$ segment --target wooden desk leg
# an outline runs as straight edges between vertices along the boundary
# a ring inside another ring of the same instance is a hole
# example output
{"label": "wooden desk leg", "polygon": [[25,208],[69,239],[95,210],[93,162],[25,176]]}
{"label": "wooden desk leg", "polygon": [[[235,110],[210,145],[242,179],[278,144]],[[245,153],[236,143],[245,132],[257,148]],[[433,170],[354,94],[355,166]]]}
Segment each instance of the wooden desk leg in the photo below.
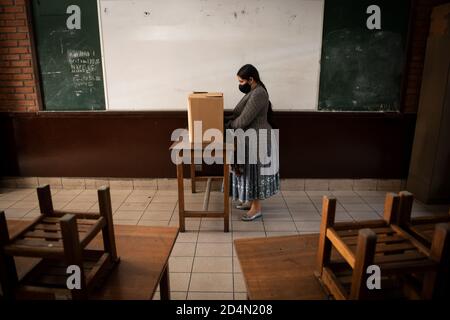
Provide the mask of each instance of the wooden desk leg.
{"label": "wooden desk leg", "polygon": [[191,191],[192,193],[196,193],[196,178],[194,154],[194,150],[191,150],[191,161],[190,168],[191,186]]}
{"label": "wooden desk leg", "polygon": [[163,272],[160,282],[160,299],[163,300],[170,300],[170,289],[169,270],[169,265],[167,264]]}
{"label": "wooden desk leg", "polygon": [[229,196],[229,166],[226,162],[226,153],[224,150],[224,168],[223,172],[224,178],[224,184],[223,188],[224,198],[224,232],[229,232],[229,209],[230,211],[229,204],[230,203]]}
{"label": "wooden desk leg", "polygon": [[181,163],[177,165],[177,172],[178,192],[178,197],[179,217],[179,231],[181,232],[185,232],[185,220],[184,213],[185,209],[184,204],[184,191],[183,170],[183,164]]}
{"label": "wooden desk leg", "polygon": [[9,233],[7,226],[6,217],[4,211],[0,211],[0,284],[2,288],[4,298],[9,300],[15,298],[14,291],[18,281],[17,273],[14,258],[10,256],[5,253],[3,247],[8,244],[9,240],[10,240]]}

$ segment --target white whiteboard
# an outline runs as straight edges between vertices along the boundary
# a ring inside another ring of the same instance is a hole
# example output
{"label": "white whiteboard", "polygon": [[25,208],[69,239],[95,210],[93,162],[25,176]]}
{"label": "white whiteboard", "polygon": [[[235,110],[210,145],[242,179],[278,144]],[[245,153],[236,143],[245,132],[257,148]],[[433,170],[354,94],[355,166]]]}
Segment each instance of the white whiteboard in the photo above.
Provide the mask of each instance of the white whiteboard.
{"label": "white whiteboard", "polygon": [[100,0],[100,26],[102,31],[106,92],[109,110],[186,110],[188,93],[195,91],[224,92],[225,109],[232,109],[243,96],[239,91],[236,73],[243,64],[250,63],[258,68],[262,81],[266,84],[275,110],[317,110],[324,0],[132,0]]}

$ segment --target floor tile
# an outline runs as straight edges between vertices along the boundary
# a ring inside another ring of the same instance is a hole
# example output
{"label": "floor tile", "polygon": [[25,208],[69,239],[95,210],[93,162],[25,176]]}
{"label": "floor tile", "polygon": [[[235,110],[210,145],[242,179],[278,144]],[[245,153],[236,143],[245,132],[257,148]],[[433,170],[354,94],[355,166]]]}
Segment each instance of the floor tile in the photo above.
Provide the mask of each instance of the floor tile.
{"label": "floor tile", "polygon": [[223,231],[224,229],[224,223],[223,218],[217,218],[219,219],[211,220],[202,220],[201,224],[200,225],[200,231]]}
{"label": "floor tile", "polygon": [[368,205],[363,203],[359,203],[355,204],[356,203],[352,203],[350,204],[342,204],[345,209],[349,212],[358,211],[375,211]]}
{"label": "floor tile", "polygon": [[291,215],[294,221],[321,221],[321,216],[316,212],[301,212],[295,211],[297,212],[291,212]]}
{"label": "floor tile", "polygon": [[114,213],[113,218],[115,220],[132,220],[136,219],[139,220],[143,214],[143,212],[139,211],[131,211],[119,210]]}
{"label": "floor tile", "polygon": [[189,292],[187,298],[189,300],[232,300],[235,298],[234,297],[233,293],[229,292]]}
{"label": "floor tile", "polygon": [[7,219],[20,219],[27,215],[32,209],[14,208],[9,208],[5,210],[4,210],[6,218]]}
{"label": "floor tile", "polygon": [[38,207],[39,205],[40,204],[35,201],[26,201],[22,200],[18,201],[8,208],[17,209],[34,209]]}
{"label": "floor tile", "polygon": [[194,261],[194,257],[183,257],[171,256],[169,259],[169,268],[170,272],[174,272],[189,273],[192,271],[193,261]]}
{"label": "floor tile", "polygon": [[196,252],[196,256],[217,257],[231,257],[232,255],[232,246],[231,242],[229,243],[198,243],[197,246]]}
{"label": "floor tile", "polygon": [[234,292],[245,292],[247,291],[243,275],[242,273],[235,273],[233,274],[234,286]]}
{"label": "floor tile", "polygon": [[113,220],[113,224],[116,225],[136,225],[138,224],[138,220],[136,219],[134,220]]}
{"label": "floor tile", "polygon": [[239,260],[237,257],[233,257],[233,273],[242,273],[242,271]]}
{"label": "floor tile", "polygon": [[361,211],[363,212],[349,212],[349,213],[353,218],[353,219],[357,221],[372,220],[381,219],[382,217],[375,212]]}
{"label": "floor tile", "polygon": [[198,238],[198,242],[201,243],[230,243],[232,239],[232,234],[231,232],[225,233],[223,230],[216,232],[201,231],[199,233]]}
{"label": "floor tile", "polygon": [[247,297],[247,293],[245,292],[235,292],[234,295],[234,300],[248,300]]}
{"label": "floor tile", "polygon": [[266,221],[268,222],[264,222],[265,231],[267,232],[286,231],[296,231],[296,228],[294,222],[288,222],[270,221]]}
{"label": "floor tile", "polygon": [[187,292],[189,287],[190,277],[191,279],[191,273],[183,273],[169,272],[170,290],[173,291],[178,291]]}
{"label": "floor tile", "polygon": [[196,243],[199,235],[198,231],[186,230],[188,231],[183,232],[179,232],[176,242],[192,242]]}
{"label": "floor tile", "polygon": [[235,231],[265,231],[264,226],[262,221],[232,221],[232,230]]}
{"label": "floor tile", "polygon": [[195,254],[196,247],[196,243],[190,243],[176,242],[172,251],[171,256],[176,257],[193,257]]}
{"label": "floor tile", "polygon": [[0,198],[0,210],[6,209],[6,208],[10,207],[18,201],[16,200],[3,200],[3,198]]}
{"label": "floor tile", "polygon": [[144,220],[165,220],[169,221],[171,218],[173,213],[169,211],[152,211],[146,210],[142,216],[141,219]]}
{"label": "floor tile", "polygon": [[192,272],[200,272],[212,273],[217,272],[228,273],[232,273],[233,271],[232,257],[207,257],[195,256]]}
{"label": "floor tile", "polygon": [[148,204],[149,203],[137,202],[124,202],[119,208],[118,210],[129,211],[142,211],[142,212],[147,208]]}
{"label": "floor tile", "polygon": [[299,232],[317,232],[317,234],[320,230],[320,227],[321,223],[319,222],[311,222],[303,221],[301,222],[296,222],[295,224]]}
{"label": "floor tile", "polygon": [[191,280],[189,288],[189,292],[195,292],[193,291],[204,292],[233,292],[233,273],[192,273]]}
{"label": "floor tile", "polygon": [[141,220],[143,219],[139,220],[138,225],[144,226],[165,227],[169,226],[169,222],[168,220],[164,221],[156,220]]}
{"label": "floor tile", "polygon": [[264,237],[266,236],[265,232],[249,232],[233,231],[232,235],[233,239],[233,241],[237,239],[241,239],[256,238]]}

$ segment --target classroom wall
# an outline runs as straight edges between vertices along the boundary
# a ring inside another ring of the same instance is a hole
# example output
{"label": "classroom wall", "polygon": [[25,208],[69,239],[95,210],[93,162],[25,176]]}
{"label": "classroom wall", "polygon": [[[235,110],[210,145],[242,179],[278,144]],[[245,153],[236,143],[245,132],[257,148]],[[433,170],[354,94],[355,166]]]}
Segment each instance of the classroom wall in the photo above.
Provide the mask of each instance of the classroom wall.
{"label": "classroom wall", "polygon": [[[30,36],[32,30],[30,21],[27,17],[27,7],[29,7],[29,0],[0,0],[0,111],[34,112],[41,109],[38,77],[35,72],[36,68],[33,40]],[[414,0],[411,19],[409,47],[403,96],[402,112],[417,113],[420,90],[424,57],[432,7],[447,2],[446,0]]]}
{"label": "classroom wall", "polygon": [[[24,0],[0,0],[0,38],[0,73],[2,77],[0,84],[1,99],[0,106],[0,145],[3,156],[0,161],[0,176],[57,176],[156,177],[171,177],[175,175],[174,166],[167,160],[170,134],[174,128],[186,125],[186,114],[182,112],[89,112],[85,113],[73,112],[56,113],[39,111],[39,84],[36,80],[33,47],[30,35],[30,23],[25,21]],[[277,113],[278,124],[283,128],[280,153],[283,178],[406,178],[408,169],[420,88],[426,40],[428,34],[430,7],[446,1],[430,0],[416,0],[412,16],[406,79],[402,109],[405,113],[355,113],[305,112]],[[29,79],[15,79],[19,70]],[[25,53],[11,53],[20,46]],[[8,40],[16,34],[25,39]],[[307,137],[299,140],[288,137]]]}
{"label": "classroom wall", "polygon": [[26,0],[0,0],[0,111],[33,112],[39,110],[39,93],[37,81],[35,75],[35,63],[32,46],[32,38],[30,35],[30,23],[27,17]]}

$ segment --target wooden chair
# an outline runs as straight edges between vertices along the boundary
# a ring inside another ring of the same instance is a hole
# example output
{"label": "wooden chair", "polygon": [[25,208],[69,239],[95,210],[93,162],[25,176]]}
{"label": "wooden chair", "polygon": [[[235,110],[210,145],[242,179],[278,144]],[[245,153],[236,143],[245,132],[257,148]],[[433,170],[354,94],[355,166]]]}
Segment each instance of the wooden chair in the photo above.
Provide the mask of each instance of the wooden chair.
{"label": "wooden chair", "polygon": [[403,191],[399,193],[400,198],[400,202],[398,218],[398,225],[405,229],[413,235],[424,244],[430,248],[432,242],[435,230],[435,226],[440,223],[445,223],[450,224],[450,210],[448,215],[438,216],[430,216],[416,217],[412,218],[411,216],[414,199],[414,195],[407,191]]}
{"label": "wooden chair", "polygon": [[[396,224],[400,202],[400,195],[388,193],[385,200],[384,219],[353,223],[335,223],[335,216],[336,198],[324,196],[322,212],[322,220],[319,239],[316,276],[335,299],[362,299],[413,298],[431,299],[434,294],[437,273],[440,258],[445,252],[445,244],[448,238],[448,231],[440,228],[433,241],[432,250],[428,248]],[[412,294],[410,290],[404,290],[402,276],[408,273],[420,273],[425,275],[419,292]],[[381,290],[369,290],[367,284],[368,275],[367,268],[372,265],[377,265],[381,271]],[[333,247],[340,259],[331,260]]]}
{"label": "wooden chair", "polygon": [[[439,261],[439,268],[436,292],[436,297],[450,296],[450,276],[449,272],[450,266],[450,237],[445,237],[445,232],[447,232],[450,227],[450,210],[448,215],[438,216],[429,216],[413,217],[411,216],[414,199],[414,195],[406,190],[399,193],[400,199],[398,218],[398,222],[399,226],[410,234],[437,255],[442,255],[442,257]],[[435,244],[441,241],[445,241],[437,249]],[[442,254],[436,251],[441,249],[443,250]]]}
{"label": "wooden chair", "polygon": [[[98,190],[99,214],[91,213],[67,213],[53,209],[51,193],[49,184],[37,188],[38,197],[41,214],[16,236],[10,238],[8,231],[6,218],[4,212],[0,212],[0,281],[4,297],[11,299],[42,294],[48,296],[71,295],[72,299],[86,299],[90,291],[94,289],[99,282],[120,260],[117,256],[112,216],[111,201],[109,187],[103,187]],[[14,257],[25,257],[40,258],[39,262],[23,277],[18,279]],[[67,267],[73,265],[78,266],[80,270],[81,289],[68,290],[66,282],[70,274],[67,274]],[[100,250],[86,249],[88,245],[101,230],[104,249]]]}

